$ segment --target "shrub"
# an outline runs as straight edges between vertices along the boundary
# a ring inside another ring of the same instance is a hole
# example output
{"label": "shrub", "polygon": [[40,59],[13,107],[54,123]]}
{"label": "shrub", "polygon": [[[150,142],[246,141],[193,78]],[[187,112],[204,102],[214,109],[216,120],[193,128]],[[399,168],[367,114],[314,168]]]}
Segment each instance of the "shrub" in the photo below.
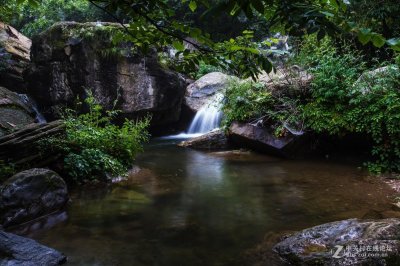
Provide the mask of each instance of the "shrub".
{"label": "shrub", "polygon": [[362,72],[366,70],[365,64],[357,53],[349,51],[338,52],[333,48],[327,48],[324,42],[320,46],[315,46],[314,51],[306,45],[306,50],[301,53],[300,61],[305,62],[310,66],[309,70],[314,76],[312,83],[312,97],[301,107],[307,127],[317,132],[322,132],[334,135],[344,135],[350,132],[357,132],[370,137],[374,141],[371,150],[374,161],[366,163],[370,171],[377,173],[386,172],[400,172],[400,74],[398,66],[390,66],[380,73],[376,74],[365,74],[358,80]]}
{"label": "shrub", "polygon": [[223,125],[227,128],[233,121],[248,122],[261,126],[268,126],[277,137],[284,136],[288,131],[288,127],[298,130],[302,128],[302,122],[303,118],[297,107],[298,103],[298,99],[294,99],[280,94],[275,96],[265,84],[246,80],[247,81],[231,80],[231,81],[225,92],[225,99],[223,107],[224,116]]}
{"label": "shrub", "polygon": [[224,116],[224,123],[227,127],[229,125],[234,121],[239,121],[244,122],[264,116],[268,111],[272,109],[273,101],[271,93],[267,91],[263,84],[250,81],[245,81],[231,80],[230,83],[225,92],[225,100],[223,108]]}
{"label": "shrub", "polygon": [[64,167],[68,174],[74,181],[79,182],[96,179],[102,179],[125,174],[128,169],[132,164],[137,153],[142,151],[142,143],[148,140],[147,128],[149,124],[149,118],[135,122],[126,120],[121,127],[110,123],[118,112],[114,111],[103,113],[101,106],[95,103],[93,97],[89,97],[86,101],[89,107],[89,112],[85,114],[77,115],[69,109],[65,114],[66,134],[65,138],[53,138],[45,140],[44,145],[47,149],[58,150],[64,155]]}
{"label": "shrub", "polygon": [[366,133],[372,137],[374,144],[372,151],[375,161],[367,163],[368,168],[373,172],[383,172],[387,171],[394,172],[400,172],[400,75],[399,68],[395,66],[388,66],[381,74],[366,76],[362,82],[358,82],[353,91],[352,97],[349,103],[349,111],[347,115],[347,119],[353,126],[355,131],[362,133]]}
{"label": "shrub", "polygon": [[215,66],[206,64],[204,62],[200,62],[197,72],[194,76],[197,80],[198,79],[205,75],[209,73],[216,72],[225,72],[225,70],[220,67]]}
{"label": "shrub", "polygon": [[351,53],[347,53],[340,55],[329,50],[325,50],[326,52],[317,51],[316,53],[312,53],[310,61],[316,65],[307,69],[314,77],[311,86],[311,99],[307,100],[310,101],[302,106],[304,116],[308,127],[317,132],[328,132],[331,134],[341,134],[352,130],[352,123],[346,120],[346,113],[349,108],[349,102],[351,98],[350,92],[354,83],[363,71],[363,64],[357,56]]}

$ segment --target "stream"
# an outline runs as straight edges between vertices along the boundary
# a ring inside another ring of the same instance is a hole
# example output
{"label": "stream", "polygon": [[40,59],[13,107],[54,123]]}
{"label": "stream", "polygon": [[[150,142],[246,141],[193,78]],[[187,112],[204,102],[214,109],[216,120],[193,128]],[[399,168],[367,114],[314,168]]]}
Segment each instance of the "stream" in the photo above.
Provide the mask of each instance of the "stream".
{"label": "stream", "polygon": [[[389,195],[393,194],[387,186],[373,179],[353,165],[346,165],[323,161],[289,161],[247,152],[218,152],[208,153],[177,147],[177,140],[154,140],[145,147],[145,152],[139,156],[135,163],[141,170],[136,169],[128,179],[105,188],[99,188],[72,193],[72,201],[66,212],[54,217],[44,225],[37,226],[28,234],[33,238],[66,254],[70,265],[243,265],[242,260],[247,251],[253,248],[270,236],[274,239],[284,233],[335,220],[373,216],[391,209]],[[273,246],[272,239],[268,245]]]}

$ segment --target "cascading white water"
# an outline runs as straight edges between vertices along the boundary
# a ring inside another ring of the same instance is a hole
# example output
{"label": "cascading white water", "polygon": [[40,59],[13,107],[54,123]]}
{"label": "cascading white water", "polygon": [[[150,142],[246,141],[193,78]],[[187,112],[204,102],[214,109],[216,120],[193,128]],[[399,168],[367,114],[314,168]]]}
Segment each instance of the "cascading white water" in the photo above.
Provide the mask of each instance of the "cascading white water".
{"label": "cascading white water", "polygon": [[208,132],[214,129],[219,128],[222,116],[221,107],[222,95],[218,95],[212,101],[211,103],[207,104],[200,109],[196,114],[188,129],[187,134],[203,134]]}
{"label": "cascading white water", "polygon": [[18,94],[21,100],[27,105],[32,108],[32,109],[35,113],[37,122],[41,124],[43,124],[47,122],[45,118],[39,111],[37,107],[36,102],[32,99],[26,94]]}
{"label": "cascading white water", "polygon": [[186,132],[175,135],[170,136],[162,137],[162,139],[185,139],[200,136],[213,130],[219,128],[223,114],[221,110],[222,105],[223,95],[218,93],[214,98],[210,100],[210,102],[206,104],[197,112],[188,129]]}

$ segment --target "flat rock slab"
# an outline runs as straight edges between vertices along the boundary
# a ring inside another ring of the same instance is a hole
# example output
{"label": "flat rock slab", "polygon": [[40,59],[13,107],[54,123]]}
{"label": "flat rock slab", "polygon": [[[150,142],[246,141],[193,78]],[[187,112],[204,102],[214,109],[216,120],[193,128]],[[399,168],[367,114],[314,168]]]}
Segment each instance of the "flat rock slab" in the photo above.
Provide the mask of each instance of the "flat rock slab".
{"label": "flat rock slab", "polygon": [[201,136],[190,139],[186,141],[184,141],[177,145],[184,147],[201,150],[225,150],[230,148],[230,146],[228,142],[228,139],[223,130],[214,130]]}
{"label": "flat rock slab", "polygon": [[12,266],[16,265],[21,266],[45,266],[60,265],[65,263],[67,259],[63,254],[53,249],[40,244],[34,240],[23,237],[13,234],[0,231],[0,266]]}
{"label": "flat rock slab", "polygon": [[38,142],[46,138],[50,138],[59,135],[60,137],[65,134],[65,125],[63,121],[54,121],[46,124],[37,124],[33,123],[25,126],[19,130],[13,132],[2,137],[0,135],[0,161],[13,164],[16,166],[22,165],[25,169],[27,165],[38,167],[47,165],[59,158],[58,154],[43,153]]}
{"label": "flat rock slab", "polygon": [[300,154],[309,152],[307,135],[302,133],[296,135],[288,132],[286,136],[277,138],[270,129],[256,126],[248,123],[243,123],[233,122],[229,130],[229,139],[238,146],[244,148],[248,148],[263,153],[283,157],[296,157]]}
{"label": "flat rock slab", "polygon": [[352,219],[323,224],[303,230],[288,237],[279,243],[274,247],[274,251],[287,262],[297,265],[400,265],[400,258],[399,254],[400,246],[400,219],[391,218],[393,219],[371,220],[366,220]]}

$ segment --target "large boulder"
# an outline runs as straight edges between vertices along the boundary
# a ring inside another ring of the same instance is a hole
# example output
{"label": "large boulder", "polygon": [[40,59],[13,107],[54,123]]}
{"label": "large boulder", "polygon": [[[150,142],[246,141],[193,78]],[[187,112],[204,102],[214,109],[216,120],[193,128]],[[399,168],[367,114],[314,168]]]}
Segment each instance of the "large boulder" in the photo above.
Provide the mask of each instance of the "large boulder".
{"label": "large boulder", "polygon": [[73,107],[77,97],[84,99],[89,93],[93,95],[96,101],[107,110],[117,109],[122,111],[121,116],[130,119],[147,115],[152,114],[152,125],[163,125],[179,121],[181,106],[185,90],[185,83],[183,78],[178,74],[162,67],[159,63],[155,52],[151,52],[145,57],[134,54],[132,45],[128,43],[113,44],[111,40],[113,35],[123,30],[120,24],[112,23],[86,23],[62,22],[56,24],[33,39],[32,50],[32,66],[26,73],[26,77],[30,86],[30,92],[34,97],[43,113],[50,118],[58,117],[62,108],[66,106]]}
{"label": "large boulder", "polygon": [[291,130],[287,130],[285,135],[280,137],[275,136],[272,129],[255,125],[248,123],[233,122],[229,129],[229,139],[239,147],[248,148],[264,153],[277,156],[293,158],[308,152],[308,136],[303,132],[296,132]]}
{"label": "large boulder", "polygon": [[31,40],[17,31],[17,30],[9,25],[0,22],[0,85],[14,91],[21,93],[26,92],[26,84],[23,78],[23,72],[28,66],[30,62],[30,54]]}
{"label": "large boulder", "polygon": [[10,132],[11,131],[19,129],[31,123],[35,123],[35,114],[33,110],[23,101],[19,95],[5,88],[0,87],[0,137]]}
{"label": "large boulder", "polygon": [[31,239],[26,238],[13,234],[0,231],[0,266],[9,266],[13,265],[28,266],[33,266],[40,265],[47,266],[60,265],[65,263],[67,259],[63,254],[51,248],[45,246]]}
{"label": "large boulder", "polygon": [[235,78],[219,72],[213,72],[205,75],[187,87],[185,97],[185,104],[191,112],[196,113],[201,108],[210,102],[218,93],[223,91],[229,84],[230,80]]}
{"label": "large boulder", "polygon": [[364,220],[352,219],[324,224],[307,229],[289,236],[274,247],[274,251],[278,253],[285,261],[297,265],[400,265],[400,219],[393,219],[375,220]]}
{"label": "large boulder", "polygon": [[33,168],[35,169],[26,170],[15,175],[4,182],[0,189],[0,223],[5,227],[20,224],[51,213],[60,209],[65,205],[68,200],[67,186],[63,179],[56,173],[47,169]]}
{"label": "large boulder", "polygon": [[360,93],[365,94],[370,93],[374,86],[381,88],[381,87],[387,85],[385,84],[384,84],[387,79],[391,77],[391,76],[395,78],[395,76],[398,72],[399,71],[399,67],[395,65],[388,65],[390,66],[386,66],[382,67],[369,71],[364,72],[357,80],[353,85],[352,92],[353,93]]}
{"label": "large boulder", "polygon": [[194,149],[203,150],[225,150],[230,148],[231,147],[228,141],[228,139],[224,131],[220,129],[218,129],[205,134],[182,142],[178,144],[179,146],[186,147]]}
{"label": "large boulder", "polygon": [[308,94],[310,90],[311,83],[313,76],[306,71],[296,66],[291,67],[281,67],[270,73],[266,73],[264,72],[259,76],[257,81],[265,84],[270,92],[276,97],[283,97],[281,96],[294,97],[300,95]]}

